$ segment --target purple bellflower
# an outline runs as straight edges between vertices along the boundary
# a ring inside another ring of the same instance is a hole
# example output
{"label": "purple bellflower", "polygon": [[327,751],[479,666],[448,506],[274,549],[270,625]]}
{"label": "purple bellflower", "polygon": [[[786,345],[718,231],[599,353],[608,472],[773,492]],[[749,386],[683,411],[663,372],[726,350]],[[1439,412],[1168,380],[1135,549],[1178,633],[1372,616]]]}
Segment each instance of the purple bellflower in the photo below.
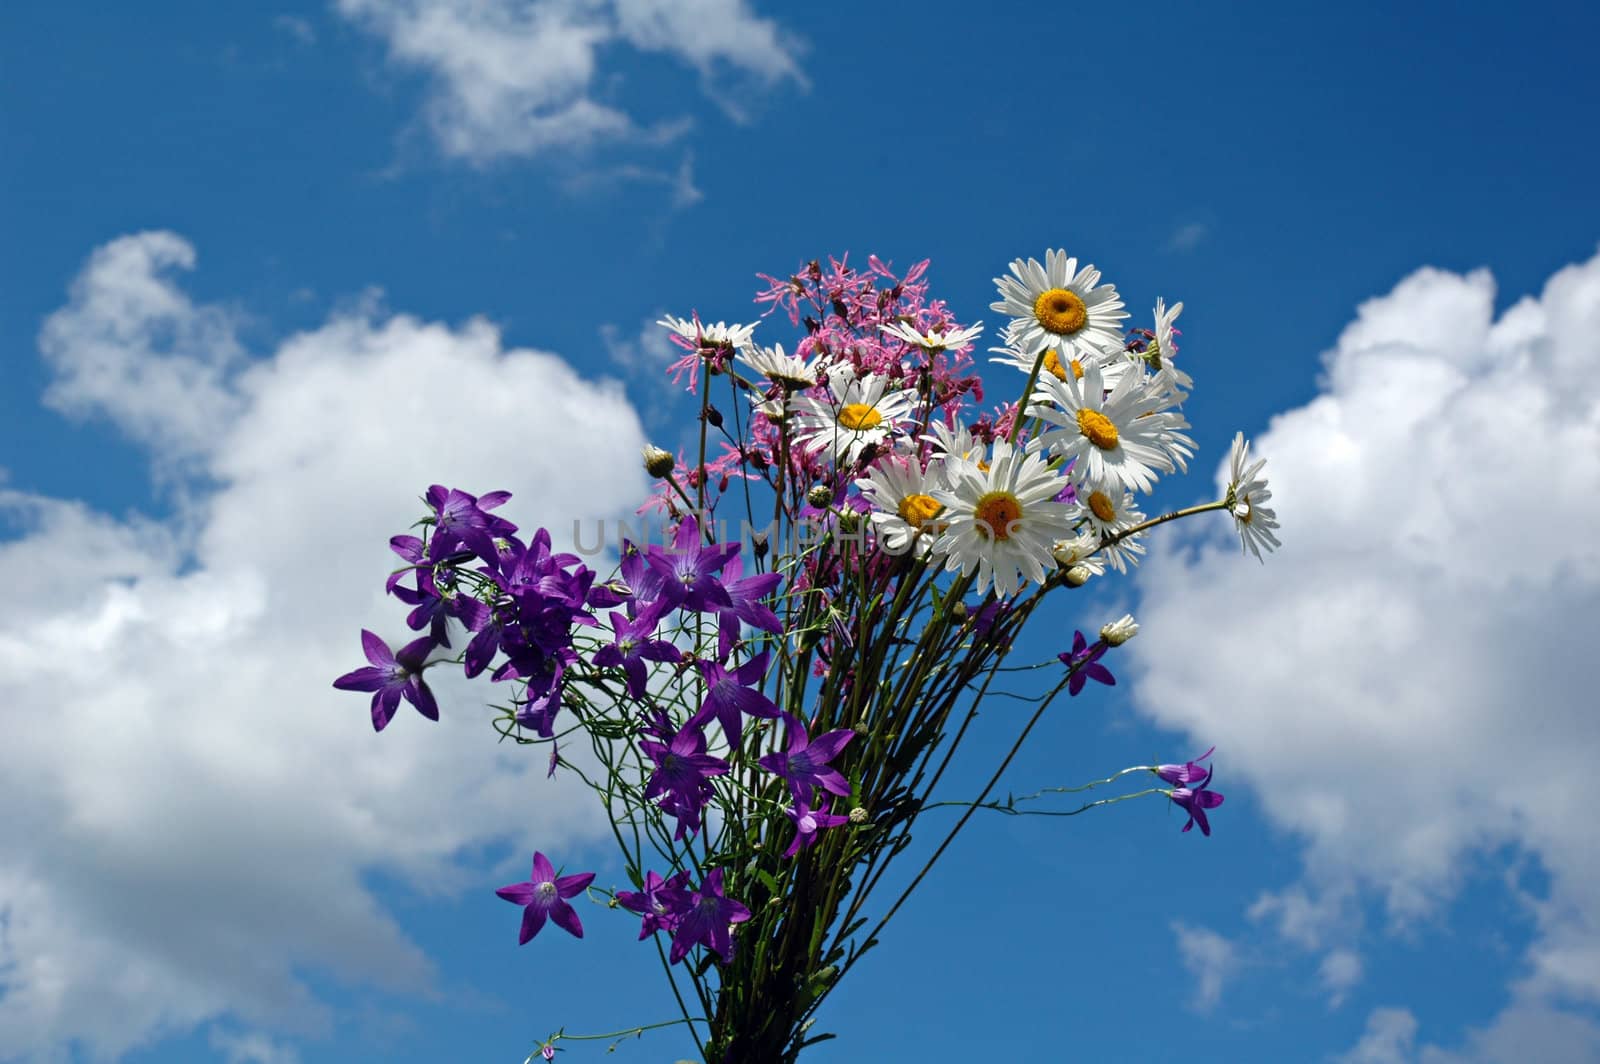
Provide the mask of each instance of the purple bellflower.
{"label": "purple bellflower", "polygon": [[760,766],[786,780],[798,804],[811,801],[814,786],[818,786],[835,795],[847,797],[850,793],[850,785],[843,775],[827,765],[856,734],[850,728],[833,731],[809,741],[805,728],[797,721],[791,721],[786,750],[767,755],[759,759]]}
{"label": "purple bellflower", "polygon": [[1198,781],[1199,785],[1195,788],[1179,787],[1169,792],[1170,799],[1189,814],[1189,820],[1181,830],[1186,833],[1198,823],[1203,835],[1210,836],[1210,826],[1205,811],[1222,805],[1225,797],[1220,793],[1208,789],[1212,774],[1208,769],[1204,778]]}
{"label": "purple bellflower", "polygon": [[1108,648],[1108,644],[1102,639],[1089,646],[1082,631],[1076,631],[1072,651],[1058,653],[1058,657],[1071,671],[1068,686],[1070,696],[1077,696],[1090,678],[1107,685],[1115,685],[1115,678],[1105,666],[1099,663],[1099,659]]}
{"label": "purple bellflower", "polygon": [[525,907],[518,944],[525,944],[538,934],[548,919],[577,938],[583,938],[583,929],[577,913],[566,900],[582,892],[594,880],[594,872],[558,877],[552,865],[542,853],[536,852],[533,858],[531,880],[499,888],[496,893],[499,897]]}
{"label": "purple bellflower", "polygon": [[739,749],[742,738],[742,715],[747,715],[773,720],[781,714],[776,704],[756,687],[765,678],[770,652],[764,651],[737,668],[729,669],[717,662],[701,659],[699,665],[707,690],[705,702],[690,724],[704,724],[714,716],[720,723],[732,749]]}
{"label": "purple bellflower", "polygon": [[384,641],[372,632],[363,629],[361,634],[365,656],[371,664],[342,675],[332,683],[336,689],[372,692],[371,713],[374,730],[381,731],[391,720],[402,698],[412,703],[423,716],[436,721],[440,718],[438,706],[422,675],[426,657],[434,645],[432,639],[426,636],[407,644],[397,652],[392,652]]}
{"label": "purple bellflower", "polygon": [[1207,778],[1209,769],[1197,763],[1208,759],[1214,752],[1214,746],[1204,753],[1182,765],[1170,764],[1162,764],[1157,766],[1154,771],[1162,779],[1171,784],[1187,784]]}
{"label": "purple bellflower", "polygon": [[697,612],[707,612],[734,608],[729,595],[717,575],[740,548],[738,543],[701,545],[698,521],[693,517],[688,515],[680,522],[672,548],[649,546],[646,553],[648,564],[661,580],[661,597],[670,606]]}
{"label": "purple bellflower", "polygon": [[665,930],[670,934],[675,931],[681,916],[690,907],[690,893],[688,889],[688,871],[681,871],[666,879],[653,871],[647,871],[643,892],[618,891],[616,895],[617,903],[643,917],[639,939],[642,940],[658,930]]}
{"label": "purple bellflower", "polygon": [[692,720],[676,733],[668,743],[641,739],[640,747],[658,765],[646,785],[645,796],[647,800],[661,797],[660,808],[679,819],[675,839],[683,839],[688,832],[699,830],[701,812],[712,796],[709,777],[727,774],[729,763],[706,753],[706,739],[699,727]]}
{"label": "purple bellflower", "polygon": [[733,946],[730,925],[750,920],[751,913],[743,904],[725,897],[723,891],[723,869],[717,868],[709,874],[701,888],[692,894],[689,907],[682,916],[672,942],[669,959],[672,964],[679,963],[694,945],[703,945],[717,953],[725,964],[731,959]]}
{"label": "purple bellflower", "polygon": [[501,505],[510,499],[510,493],[502,491],[492,492],[479,497],[440,485],[431,485],[426,494],[426,500],[434,512],[434,534],[429,546],[429,559],[438,562],[463,545],[487,562],[493,563],[498,555],[493,541],[496,536],[508,536],[516,531],[516,526],[503,519],[491,516],[486,512]]}
{"label": "purple bellflower", "polygon": [[816,843],[820,829],[839,826],[850,821],[848,816],[829,813],[827,800],[816,810],[812,810],[804,799],[798,799],[793,807],[787,808],[783,812],[796,824],[796,836],[782,856],[793,857],[803,848],[808,848]]}
{"label": "purple bellflower", "polygon": [[669,641],[652,638],[660,619],[666,608],[664,603],[656,602],[647,606],[631,621],[624,612],[613,612],[609,615],[615,634],[614,642],[599,649],[592,658],[594,665],[607,668],[621,667],[626,677],[629,696],[639,700],[645,695],[647,675],[644,660],[676,663],[682,660],[681,651]]}
{"label": "purple bellflower", "polygon": [[719,610],[719,658],[727,658],[739,636],[742,624],[773,633],[780,633],[783,628],[782,622],[761,600],[771,593],[782,581],[782,575],[774,572],[760,573],[747,577],[742,576],[742,560],[736,554],[729,560],[720,578],[731,602],[731,608]]}

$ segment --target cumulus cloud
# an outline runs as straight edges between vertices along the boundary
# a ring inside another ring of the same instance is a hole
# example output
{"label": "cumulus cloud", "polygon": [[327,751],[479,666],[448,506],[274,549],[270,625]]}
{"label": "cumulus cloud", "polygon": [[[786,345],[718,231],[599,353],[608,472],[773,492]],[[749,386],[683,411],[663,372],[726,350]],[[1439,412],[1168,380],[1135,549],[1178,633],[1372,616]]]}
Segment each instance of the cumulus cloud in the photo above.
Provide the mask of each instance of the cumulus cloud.
{"label": "cumulus cloud", "polygon": [[[735,103],[751,86],[770,87],[785,81],[806,84],[796,58],[800,44],[769,19],[757,18],[744,0],[337,0],[337,10],[356,25],[383,39],[395,64],[426,72],[433,82],[425,111],[429,128],[445,155],[480,165],[502,157],[535,156],[556,148],[583,148],[602,142],[651,139],[626,112],[594,96],[601,47],[617,44],[670,55],[696,68],[706,91],[737,119],[745,118],[744,106]],[[668,123],[665,129],[682,131],[682,123]]]}
{"label": "cumulus cloud", "polygon": [[45,405],[76,418],[101,415],[166,462],[190,463],[204,453],[220,429],[238,413],[238,399],[224,385],[228,372],[240,364],[244,354],[236,338],[234,315],[219,307],[197,307],[170,278],[173,272],[194,269],[196,258],[193,247],[172,233],[150,232],[115,240],[96,250],[71,287],[70,302],[47,319],[40,337],[40,350],[55,375],[44,396]]}
{"label": "cumulus cloud", "polygon": [[1224,987],[1239,968],[1239,957],[1235,946],[1230,940],[1211,929],[1174,922],[1172,926],[1180,958],[1191,978],[1193,985],[1193,994],[1189,1005],[1198,1012],[1209,1012],[1219,1004]]}
{"label": "cumulus cloud", "polygon": [[1600,608],[1600,437],[1600,379],[1594,375],[1594,336],[1600,334],[1600,256],[1562,270],[1496,318],[1491,274],[1422,269],[1363,306],[1325,357],[1321,395],[1273,419],[1254,450],[1266,459],[1286,545],[1262,568],[1222,528],[1160,543],[1140,575],[1141,621],[1152,638],[1135,642],[1137,704],[1151,719],[1219,746],[1219,777],[1245,781],[1268,820],[1304,844],[1305,880],[1259,900],[1251,911],[1305,949],[1318,949],[1359,920],[1360,899],[1377,895],[1393,929],[1442,913],[1477,856],[1512,850],[1549,872],[1549,892],[1525,899],[1539,929],[1510,986],[1514,1008],[1538,1002],[1600,1003],[1600,855],[1590,832],[1593,765],[1600,756],[1600,718],[1593,713],[1590,667],[1593,620]]}
{"label": "cumulus cloud", "polygon": [[1404,1008],[1379,1008],[1370,1013],[1364,1034],[1351,1050],[1337,1058],[1337,1064],[1408,1064],[1415,1059],[1413,1051],[1418,1025],[1416,1018]]}
{"label": "cumulus cloud", "polygon": [[[190,302],[164,274],[194,261],[194,249],[175,233],[141,233],[96,250],[44,334],[56,403],[124,425],[156,458],[177,454],[194,464],[203,489],[181,522],[110,518],[79,502],[0,489],[0,571],[9,593],[0,625],[0,698],[7,720],[0,767],[0,1058],[62,1059],[71,1045],[100,1058],[223,1017],[272,1033],[324,1031],[330,1015],[297,973],[314,972],[389,991],[432,993],[434,969],[363,880],[381,871],[422,892],[451,893],[518,870],[535,844],[551,852],[602,834],[601,812],[575,780],[544,780],[544,764],[490,742],[486,687],[441,675],[435,683],[444,712],[437,726],[412,713],[373,736],[365,698],[332,690],[331,678],[362,664],[358,628],[404,639],[403,613],[382,596],[388,537],[411,524],[428,483],[516,493],[505,513],[527,527],[624,514],[647,489],[636,458],[643,434],[619,384],[586,380],[553,354],[505,347],[490,322],[438,325],[361,303],[259,358],[245,357],[222,311]],[[287,1061],[286,1051],[261,1035],[219,1034],[218,1050],[239,1061]],[[477,868],[462,855],[509,843],[505,868]],[[207,357],[200,336],[217,342],[224,356]],[[538,809],[509,823],[506,808]]]}

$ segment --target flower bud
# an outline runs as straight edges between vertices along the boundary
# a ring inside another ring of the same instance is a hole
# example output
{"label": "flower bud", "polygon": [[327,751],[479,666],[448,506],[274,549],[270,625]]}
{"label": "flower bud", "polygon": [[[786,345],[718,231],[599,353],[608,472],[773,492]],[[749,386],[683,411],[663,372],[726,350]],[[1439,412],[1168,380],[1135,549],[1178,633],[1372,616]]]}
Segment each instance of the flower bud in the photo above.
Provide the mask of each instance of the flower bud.
{"label": "flower bud", "polygon": [[669,452],[656,446],[647,444],[642,450],[643,464],[648,474],[653,477],[662,479],[671,475],[675,467],[675,460],[673,455]]}
{"label": "flower bud", "polygon": [[825,508],[831,504],[833,497],[833,491],[825,485],[817,484],[808,491],[807,500],[813,507],[820,509]]}
{"label": "flower bud", "polygon": [[847,535],[852,535],[861,529],[861,514],[853,509],[846,509],[840,512],[839,521],[841,532]]}
{"label": "flower bud", "polygon": [[847,815],[850,823],[856,825],[865,824],[868,820],[868,814],[865,808],[858,806],[852,808]]}
{"label": "flower bud", "polygon": [[764,558],[767,554],[769,550],[769,537],[767,533],[763,532],[751,532],[753,550],[757,559]]}
{"label": "flower bud", "polygon": [[1121,646],[1135,635],[1140,628],[1131,615],[1125,614],[1123,617],[1102,627],[1100,634],[1101,638],[1111,647]]}
{"label": "flower bud", "polygon": [[1081,565],[1073,565],[1066,570],[1064,577],[1065,583],[1071,587],[1080,587],[1087,583],[1092,575],[1091,571],[1088,567]]}
{"label": "flower bud", "polygon": [[713,406],[708,406],[705,411],[705,420],[714,428],[720,428],[723,423],[723,417],[719,410]]}

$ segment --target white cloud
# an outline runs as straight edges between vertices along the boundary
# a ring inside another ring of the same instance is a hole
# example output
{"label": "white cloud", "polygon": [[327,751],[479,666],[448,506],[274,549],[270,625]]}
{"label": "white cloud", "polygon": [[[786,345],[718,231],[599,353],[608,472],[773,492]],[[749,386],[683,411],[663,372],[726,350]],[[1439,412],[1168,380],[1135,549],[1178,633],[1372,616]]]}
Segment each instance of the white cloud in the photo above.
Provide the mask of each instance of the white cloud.
{"label": "white cloud", "polygon": [[1253,448],[1267,464],[1286,546],[1263,566],[1239,556],[1237,540],[1224,527],[1159,544],[1142,572],[1135,699],[1150,718],[1218,746],[1218,782],[1242,781],[1271,823],[1304,843],[1305,881],[1255,904],[1253,916],[1274,919],[1286,938],[1312,950],[1358,918],[1360,897],[1377,891],[1393,928],[1440,915],[1478,856],[1517,848],[1549,872],[1548,897],[1527,899],[1539,929],[1512,986],[1515,1002],[1600,1002],[1600,854],[1589,831],[1593,765],[1600,757],[1600,729],[1588,677],[1594,621],[1600,609],[1600,475],[1600,378],[1595,375],[1593,336],[1600,335],[1600,257],[1555,273],[1538,298],[1526,297],[1495,320],[1491,275],[1421,269],[1384,297],[1367,302],[1327,356],[1320,396],[1275,418]]}
{"label": "white cloud", "polygon": [[225,388],[225,377],[244,357],[235,335],[234,315],[219,307],[196,307],[168,276],[172,271],[194,269],[195,249],[172,233],[148,232],[115,240],[97,250],[71,287],[70,303],[47,319],[40,336],[40,349],[55,375],[43,398],[47,406],[76,418],[102,414],[133,440],[152,448],[165,462],[189,462],[201,455],[238,410],[237,398]]}
{"label": "white cloud", "polygon": [[[806,82],[795,58],[799,46],[770,20],[756,17],[741,0],[346,0],[337,0],[337,11],[357,25],[384,39],[395,64],[428,72],[433,81],[425,118],[444,154],[480,165],[502,157],[536,156],[555,148],[583,148],[600,142],[657,139],[662,130],[683,131],[682,123],[668,123],[653,133],[640,129],[626,112],[593,96],[601,47],[618,43],[672,55],[697,68],[707,91],[737,118],[745,112],[734,102],[752,82],[769,87],[790,79],[803,86]],[[739,77],[740,92],[721,92],[716,78],[726,75]]]}
{"label": "white cloud", "polygon": [[601,338],[612,361],[631,370],[638,368],[642,363],[651,369],[658,370],[677,358],[682,351],[671,343],[668,332],[656,322],[667,313],[663,311],[640,322],[636,334],[628,336],[620,327],[609,323],[602,325],[600,331]]}
{"label": "white cloud", "polygon": [[1360,982],[1364,973],[1364,965],[1359,954],[1350,949],[1338,948],[1327,953],[1319,966],[1318,975],[1323,988],[1328,994],[1330,1007],[1337,1008],[1344,1002],[1350,990]]}
{"label": "white cloud", "polygon": [[[605,830],[592,796],[573,779],[545,781],[543,762],[492,743],[485,685],[437,677],[444,718],[436,726],[409,711],[375,737],[364,697],[331,689],[331,678],[361,664],[358,630],[366,625],[393,641],[406,636],[401,605],[382,596],[388,537],[410,525],[429,482],[516,493],[505,515],[561,533],[573,516],[606,517],[629,511],[647,488],[636,460],[643,433],[618,384],[586,381],[554,355],[504,347],[494,326],[478,319],[456,328],[356,305],[256,361],[245,358],[217,308],[195,305],[161,276],[167,266],[193,263],[193,248],[170,232],[119,239],[96,252],[46,332],[56,396],[127,426],[157,457],[184,455],[210,485],[177,524],[109,518],[82,504],[0,489],[0,509],[20,533],[0,546],[8,608],[0,622],[0,699],[7,716],[0,766],[0,1058],[61,1059],[69,1043],[102,1058],[221,1017],[277,1033],[325,1030],[329,1013],[295,973],[321,971],[349,984],[430,994],[434,969],[362,879],[383,870],[428,893],[483,888],[485,871],[464,866],[462,853],[507,838],[516,856],[494,874],[515,875],[532,849],[571,850]],[[274,1060],[272,1043],[223,1034],[237,1060]],[[197,337],[215,340],[230,357],[207,361]],[[506,821],[536,794],[538,814]],[[94,380],[94,370],[114,374],[119,388]]]}
{"label": "white cloud", "polygon": [[1173,232],[1168,241],[1168,251],[1190,251],[1197,247],[1210,233],[1210,226],[1203,222],[1190,222],[1178,226]]}
{"label": "white cloud", "polygon": [[1180,958],[1191,978],[1193,985],[1193,993],[1190,1004],[1198,1012],[1209,1012],[1219,1003],[1225,985],[1237,971],[1240,962],[1236,948],[1232,942],[1220,934],[1208,928],[1190,926],[1175,921],[1171,926],[1176,938]]}
{"label": "white cloud", "polygon": [[291,1048],[280,1044],[258,1032],[234,1033],[213,1029],[209,1038],[212,1048],[222,1053],[226,1064],[299,1064],[299,1054]]}
{"label": "white cloud", "polygon": [[308,46],[315,44],[317,40],[316,30],[309,20],[299,17],[286,14],[281,14],[273,18],[272,23],[274,27],[292,38],[301,45]]}
{"label": "white cloud", "polygon": [[1414,1045],[1419,1022],[1408,1010],[1400,1008],[1377,1008],[1369,1016],[1364,1034],[1351,1050],[1337,1058],[1338,1064],[1407,1064],[1414,1059]]}

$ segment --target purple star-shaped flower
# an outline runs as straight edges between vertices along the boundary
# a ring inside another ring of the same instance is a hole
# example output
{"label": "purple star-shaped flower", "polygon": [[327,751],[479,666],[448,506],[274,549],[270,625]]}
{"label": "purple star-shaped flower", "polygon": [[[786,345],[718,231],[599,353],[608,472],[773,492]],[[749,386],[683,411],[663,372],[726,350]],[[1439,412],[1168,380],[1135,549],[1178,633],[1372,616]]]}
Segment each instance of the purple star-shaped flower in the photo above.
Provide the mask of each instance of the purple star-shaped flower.
{"label": "purple star-shaped flower", "polygon": [[332,683],[334,688],[374,693],[370,709],[375,731],[381,731],[391,720],[402,697],[413,704],[422,715],[437,722],[439,711],[434,696],[422,677],[425,659],[434,645],[431,638],[425,636],[405,645],[398,653],[392,652],[384,641],[372,632],[363,629],[361,634],[365,656],[371,664],[342,675]]}
{"label": "purple star-shaped flower", "polygon": [[1169,793],[1171,800],[1189,814],[1189,820],[1181,830],[1187,832],[1198,823],[1203,835],[1210,836],[1210,826],[1205,811],[1222,805],[1225,797],[1220,793],[1208,789],[1212,774],[1209,769],[1196,788],[1182,787],[1176,788]]}
{"label": "purple star-shaped flower", "polygon": [[698,521],[692,516],[687,516],[680,522],[672,548],[650,546],[646,554],[648,564],[661,580],[661,597],[670,606],[698,612],[733,608],[728,593],[717,575],[741,546],[737,543],[701,545]]}
{"label": "purple star-shaped flower", "polygon": [[628,694],[636,700],[645,695],[647,675],[645,660],[676,663],[682,660],[682,652],[669,641],[652,638],[661,616],[667,609],[664,603],[656,602],[645,607],[633,621],[621,612],[613,612],[609,615],[615,634],[614,643],[602,647],[594,654],[593,663],[601,667],[621,667],[626,675]]}
{"label": "purple star-shaped flower", "polygon": [[850,729],[842,729],[831,732],[809,741],[805,728],[797,721],[792,721],[788,734],[787,750],[763,756],[759,761],[760,766],[785,779],[789,784],[797,803],[806,803],[812,798],[812,787],[818,786],[835,795],[849,796],[850,785],[843,775],[827,765],[856,734]]}
{"label": "purple star-shaped flower", "polygon": [[1058,658],[1072,671],[1068,682],[1069,696],[1078,696],[1089,678],[1107,685],[1115,685],[1115,678],[1107,668],[1098,661],[1109,645],[1102,639],[1089,646],[1082,631],[1076,631],[1072,651],[1058,653]]}
{"label": "purple star-shaped flower", "polygon": [[577,938],[583,938],[583,929],[577,913],[565,900],[582,892],[594,880],[594,873],[585,873],[557,878],[552,865],[542,853],[536,852],[533,858],[531,880],[499,888],[496,893],[499,897],[525,907],[518,944],[525,944],[538,934],[548,918]]}
{"label": "purple star-shaped flower", "polygon": [[698,662],[707,688],[705,702],[690,723],[703,724],[714,716],[720,723],[732,749],[738,749],[742,739],[742,718],[743,714],[768,719],[776,718],[781,714],[775,703],[757,688],[766,675],[770,652],[765,651],[736,668],[729,669],[717,662],[703,659]]}
{"label": "purple star-shaped flower", "polygon": [[692,720],[676,733],[667,744],[641,739],[640,747],[658,766],[646,784],[645,799],[664,798],[660,803],[663,810],[678,818],[679,823],[675,838],[683,838],[688,832],[698,830],[701,811],[711,796],[710,776],[725,775],[729,770],[728,762],[707,754],[705,736]]}
{"label": "purple star-shaped flower", "polygon": [[742,623],[769,632],[777,633],[782,631],[782,622],[761,600],[771,593],[783,579],[780,573],[758,573],[746,578],[742,574],[742,560],[735,554],[729,560],[721,576],[721,580],[731,603],[731,608],[719,610],[719,657],[727,658],[739,636]]}
{"label": "purple star-shaped flower", "polygon": [[1160,764],[1154,771],[1161,778],[1167,782],[1175,784],[1188,784],[1205,778],[1209,770],[1197,762],[1207,760],[1214,752],[1214,746],[1204,753],[1182,765],[1170,764]]}
{"label": "purple star-shaped flower", "polygon": [[511,497],[510,493],[502,491],[488,493],[480,497],[438,485],[431,485],[426,494],[426,500],[434,512],[435,530],[429,549],[430,560],[437,561],[448,555],[459,545],[464,545],[484,560],[492,563],[498,558],[493,538],[514,533],[517,527],[504,519],[490,516],[487,511],[501,505]]}
{"label": "purple star-shaped flower", "polygon": [[723,869],[717,868],[710,873],[700,889],[692,894],[689,907],[680,920],[670,951],[670,963],[677,964],[694,945],[703,945],[717,953],[724,963],[730,961],[733,947],[730,925],[749,920],[751,915],[747,907],[736,901],[725,897],[723,891]]}
{"label": "purple star-shaped flower", "polygon": [[619,904],[643,917],[639,939],[643,939],[658,930],[665,930],[670,934],[676,929],[681,915],[690,907],[690,893],[688,889],[688,872],[682,870],[666,880],[652,870],[646,873],[644,890],[640,892],[618,891],[616,897]]}
{"label": "purple star-shaped flower", "polygon": [[787,808],[783,811],[796,825],[796,836],[782,856],[793,857],[803,848],[808,848],[816,843],[819,829],[838,826],[848,822],[849,816],[829,813],[827,800],[816,810],[812,810],[804,800],[798,799],[793,807]]}

